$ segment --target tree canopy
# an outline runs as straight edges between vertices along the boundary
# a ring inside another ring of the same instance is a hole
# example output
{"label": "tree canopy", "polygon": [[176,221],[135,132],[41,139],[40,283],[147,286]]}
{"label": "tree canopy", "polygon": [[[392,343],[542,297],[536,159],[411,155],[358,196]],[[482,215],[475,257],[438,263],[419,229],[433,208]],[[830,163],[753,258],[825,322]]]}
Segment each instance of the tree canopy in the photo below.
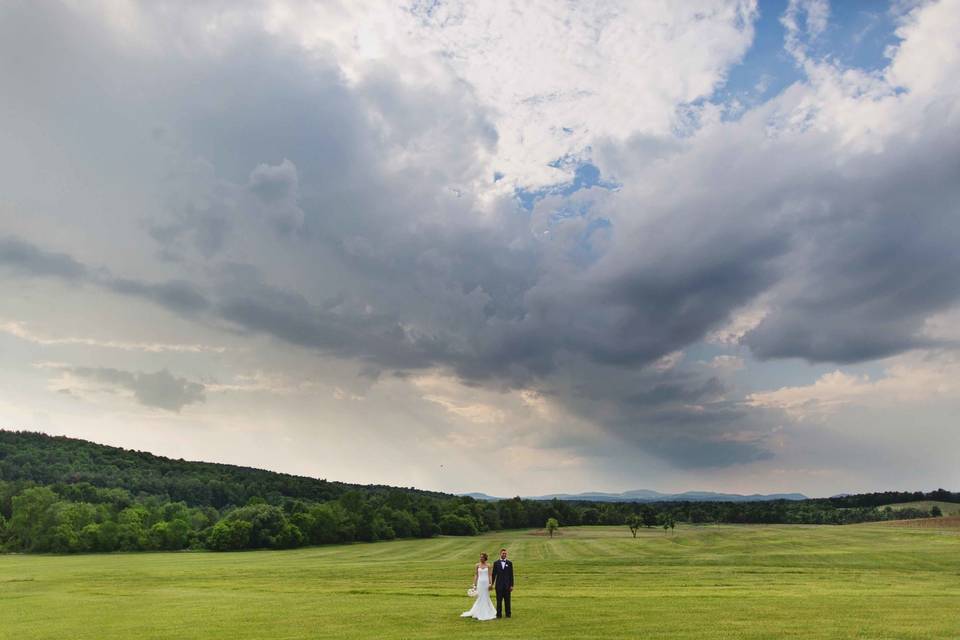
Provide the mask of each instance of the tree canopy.
{"label": "tree canopy", "polygon": [[960,495],[940,489],[929,493],[892,492],[800,501],[726,502],[601,503],[578,501],[511,499],[481,502],[470,497],[379,485],[356,485],[230,465],[179,460],[74,439],[29,432],[0,430],[0,549],[21,552],[87,552],[196,549],[227,550],[274,548],[445,535],[473,535],[492,530],[545,527],[553,534],[559,526],[629,524],[634,536],[640,526],[685,522],[842,524],[875,520],[929,517],[931,512],[915,508],[889,509],[884,505],[925,500],[960,502]]}

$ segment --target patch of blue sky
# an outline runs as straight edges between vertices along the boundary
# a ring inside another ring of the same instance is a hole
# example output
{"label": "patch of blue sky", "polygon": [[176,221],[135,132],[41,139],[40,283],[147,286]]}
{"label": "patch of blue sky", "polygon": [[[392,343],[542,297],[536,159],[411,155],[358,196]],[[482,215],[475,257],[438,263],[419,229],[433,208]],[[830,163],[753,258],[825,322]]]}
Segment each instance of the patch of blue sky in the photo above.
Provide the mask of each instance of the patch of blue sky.
{"label": "patch of blue sky", "polygon": [[588,217],[594,203],[589,200],[567,200],[564,204],[558,207],[549,215],[548,219],[551,224],[555,224],[568,219]]}
{"label": "patch of blue sky", "polygon": [[[803,71],[784,47],[785,29],[780,20],[788,5],[788,0],[761,0],[755,25],[754,41],[741,62],[729,70],[725,83],[708,98],[686,105],[694,111],[705,102],[724,106],[723,119],[736,119],[742,112],[777,95],[794,83],[804,79]],[[897,25],[897,16],[888,4],[871,0],[845,0],[831,3],[829,19],[825,30],[812,39],[805,39],[808,53],[812,58],[829,60],[845,68],[857,68],[870,72],[879,72],[889,64],[888,51],[899,42],[895,32]]]}
{"label": "patch of blue sky", "polygon": [[548,166],[560,169],[574,168],[574,175],[572,180],[532,190],[521,188],[515,189],[515,196],[522,207],[531,212],[537,201],[549,196],[559,196],[566,197],[584,189],[598,188],[613,191],[617,190],[622,186],[615,181],[603,179],[599,168],[588,162],[583,162],[570,155],[553,160]]}
{"label": "patch of blue sky", "polygon": [[758,6],[758,16],[754,25],[754,40],[741,62],[730,69],[725,82],[709,100],[717,104],[729,104],[735,101],[747,108],[780,93],[789,86],[803,78],[802,70],[798,69],[793,59],[784,48],[785,31],[780,19],[787,7],[787,0],[764,0]]}
{"label": "patch of blue sky", "polygon": [[604,179],[599,168],[589,162],[582,161],[576,156],[568,154],[549,163],[552,168],[573,172],[573,178],[568,181],[536,189],[516,188],[515,196],[522,208],[529,212],[535,207],[538,201],[548,197],[558,197],[559,201],[547,217],[551,229],[569,220],[582,219],[585,223],[568,250],[569,259],[582,266],[587,266],[593,263],[603,254],[606,244],[606,238],[612,229],[612,223],[609,219],[601,217],[591,217],[591,211],[595,203],[593,198],[576,196],[579,192],[592,189],[600,189],[608,191],[618,191],[622,185],[614,180]]}
{"label": "patch of blue sky", "polygon": [[890,47],[897,45],[900,40],[896,35],[897,17],[888,4],[865,0],[845,0],[831,4],[831,15],[825,31],[809,43],[810,54],[817,58],[828,58],[847,68],[857,68],[871,72],[880,71],[890,63],[887,54]]}

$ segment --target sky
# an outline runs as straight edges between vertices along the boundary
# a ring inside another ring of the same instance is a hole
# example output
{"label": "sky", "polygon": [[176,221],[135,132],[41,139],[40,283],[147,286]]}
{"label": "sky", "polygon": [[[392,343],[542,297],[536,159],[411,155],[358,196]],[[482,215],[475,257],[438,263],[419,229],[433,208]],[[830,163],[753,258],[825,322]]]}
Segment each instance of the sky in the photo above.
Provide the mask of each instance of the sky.
{"label": "sky", "polygon": [[9,0],[0,5],[0,428],[44,431],[173,457],[246,465],[334,480],[504,495],[626,490],[835,493],[960,487],[960,27],[960,0],[872,2],[810,0],[650,1],[404,0],[397,2],[166,2]]}

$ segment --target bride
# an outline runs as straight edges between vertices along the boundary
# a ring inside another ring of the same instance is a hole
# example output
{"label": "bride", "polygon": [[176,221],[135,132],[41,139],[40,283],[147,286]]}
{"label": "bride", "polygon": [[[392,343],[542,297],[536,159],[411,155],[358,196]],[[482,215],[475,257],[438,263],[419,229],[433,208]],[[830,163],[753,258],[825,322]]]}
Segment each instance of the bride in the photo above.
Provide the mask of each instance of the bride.
{"label": "bride", "polygon": [[473,577],[473,586],[477,593],[475,602],[470,610],[461,614],[461,617],[470,617],[479,620],[491,620],[496,618],[496,612],[492,603],[489,593],[491,581],[491,570],[487,563],[488,557],[486,553],[480,553],[480,563],[475,565],[475,569]]}

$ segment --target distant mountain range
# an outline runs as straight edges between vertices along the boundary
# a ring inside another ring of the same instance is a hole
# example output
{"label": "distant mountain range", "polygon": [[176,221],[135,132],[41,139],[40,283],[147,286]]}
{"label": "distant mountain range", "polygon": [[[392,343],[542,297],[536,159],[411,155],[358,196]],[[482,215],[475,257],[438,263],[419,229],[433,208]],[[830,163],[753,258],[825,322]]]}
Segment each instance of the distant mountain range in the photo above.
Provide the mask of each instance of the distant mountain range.
{"label": "distant mountain range", "polygon": [[[748,495],[695,491],[691,491],[675,494],[666,494],[651,490],[640,489],[618,493],[592,492],[576,494],[553,494],[538,496],[524,496],[525,499],[538,500],[550,500],[555,499],[569,501],[616,502],[659,502],[676,501],[699,502],[747,502],[777,500],[805,500],[809,497],[799,493],[775,494],[754,494]],[[499,500],[506,499],[488,495],[483,493],[468,493],[460,495],[471,497],[478,500]]]}

